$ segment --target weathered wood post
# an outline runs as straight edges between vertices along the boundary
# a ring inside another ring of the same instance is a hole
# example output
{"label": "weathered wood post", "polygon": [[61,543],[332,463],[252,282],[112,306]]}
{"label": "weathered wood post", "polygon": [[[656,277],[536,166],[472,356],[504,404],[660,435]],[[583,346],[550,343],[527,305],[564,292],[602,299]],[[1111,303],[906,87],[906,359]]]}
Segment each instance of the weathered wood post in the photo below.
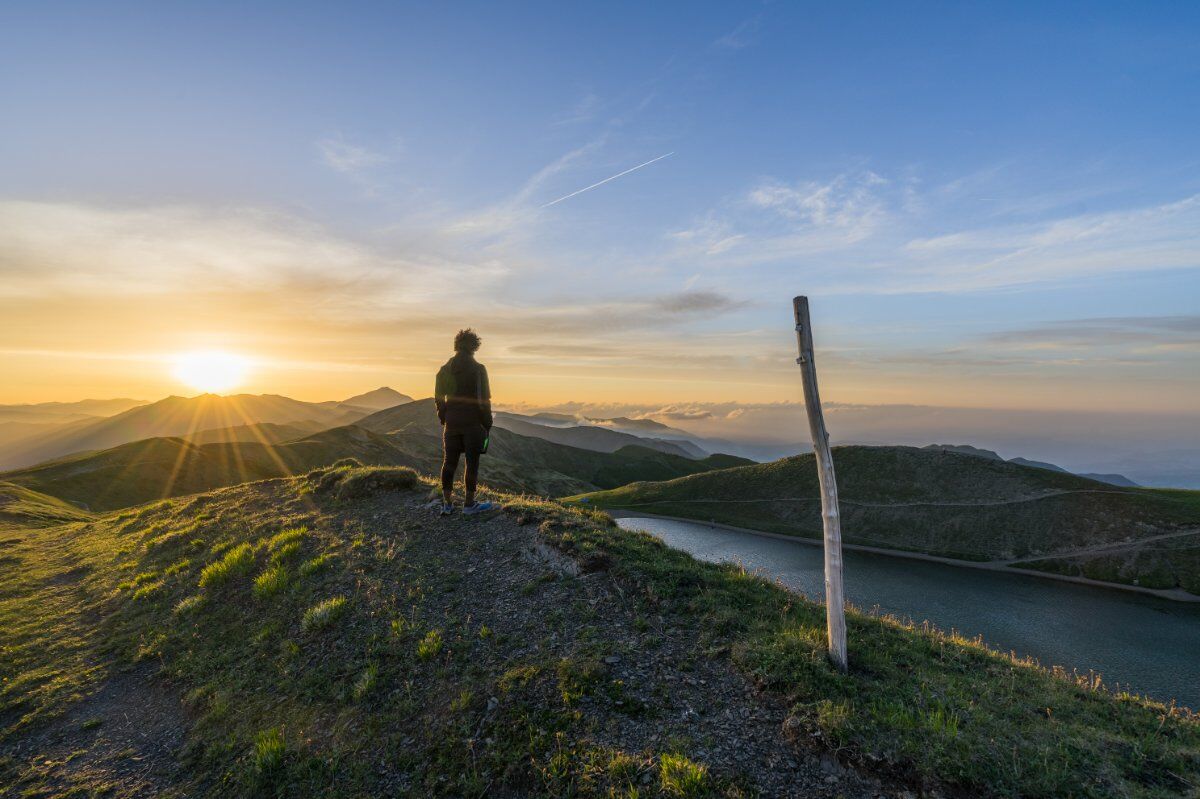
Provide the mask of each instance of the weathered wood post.
{"label": "weathered wood post", "polygon": [[831,661],[843,673],[848,668],[844,606],[843,569],[839,506],[834,466],[818,390],[807,296],[796,296],[793,301],[799,355],[797,362],[801,367],[805,404],[820,482],[824,541],[825,592],[829,656]]}

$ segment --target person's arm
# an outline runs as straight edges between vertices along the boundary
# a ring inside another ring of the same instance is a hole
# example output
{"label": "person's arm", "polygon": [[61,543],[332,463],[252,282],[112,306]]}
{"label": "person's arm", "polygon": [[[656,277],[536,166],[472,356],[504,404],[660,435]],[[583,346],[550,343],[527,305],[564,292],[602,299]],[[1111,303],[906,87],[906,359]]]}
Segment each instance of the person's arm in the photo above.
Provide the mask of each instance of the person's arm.
{"label": "person's arm", "polygon": [[450,391],[448,384],[448,376],[446,368],[443,366],[438,372],[435,381],[435,390],[434,395],[437,414],[439,421],[443,426],[446,422],[446,398]]}
{"label": "person's arm", "polygon": [[493,415],[491,407],[491,399],[490,386],[486,368],[480,364],[479,371],[479,390],[480,420],[486,430],[490,430],[493,425]]}

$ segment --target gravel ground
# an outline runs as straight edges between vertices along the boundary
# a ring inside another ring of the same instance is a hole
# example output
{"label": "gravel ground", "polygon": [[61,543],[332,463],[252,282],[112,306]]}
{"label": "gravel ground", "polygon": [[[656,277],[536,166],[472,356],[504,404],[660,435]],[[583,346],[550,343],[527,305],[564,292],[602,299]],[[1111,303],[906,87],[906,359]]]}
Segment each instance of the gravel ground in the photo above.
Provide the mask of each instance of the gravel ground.
{"label": "gravel ground", "polygon": [[[849,767],[788,734],[787,711],[779,702],[761,694],[721,656],[709,657],[697,642],[699,632],[658,617],[645,618],[605,569],[583,574],[575,562],[544,544],[535,523],[524,524],[502,512],[478,519],[457,515],[444,519],[420,503],[399,505],[380,499],[361,508],[367,519],[408,535],[405,558],[458,573],[458,590],[427,599],[426,613],[466,616],[514,642],[502,651],[480,649],[479,660],[504,658],[508,664],[532,658],[577,658],[581,649],[595,651],[599,642],[604,681],[620,680],[623,685],[618,697],[596,693],[578,701],[586,723],[584,732],[597,744],[631,752],[670,751],[674,745],[718,775],[755,788],[763,797],[868,797],[908,795],[906,790]],[[464,557],[448,560],[447,553],[462,553]]]}

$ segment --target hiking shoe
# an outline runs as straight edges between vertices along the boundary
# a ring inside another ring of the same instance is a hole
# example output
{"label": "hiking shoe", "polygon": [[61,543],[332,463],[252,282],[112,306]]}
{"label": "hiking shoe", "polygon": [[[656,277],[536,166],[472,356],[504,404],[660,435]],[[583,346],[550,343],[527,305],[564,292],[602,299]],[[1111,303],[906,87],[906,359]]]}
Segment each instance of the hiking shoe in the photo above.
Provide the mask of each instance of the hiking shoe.
{"label": "hiking shoe", "polygon": [[454,509],[453,505],[449,503],[441,503],[440,506],[439,516],[448,516],[452,514]]}
{"label": "hiking shoe", "polygon": [[473,515],[497,509],[499,508],[499,504],[489,501],[477,502],[469,506],[463,506],[463,515]]}

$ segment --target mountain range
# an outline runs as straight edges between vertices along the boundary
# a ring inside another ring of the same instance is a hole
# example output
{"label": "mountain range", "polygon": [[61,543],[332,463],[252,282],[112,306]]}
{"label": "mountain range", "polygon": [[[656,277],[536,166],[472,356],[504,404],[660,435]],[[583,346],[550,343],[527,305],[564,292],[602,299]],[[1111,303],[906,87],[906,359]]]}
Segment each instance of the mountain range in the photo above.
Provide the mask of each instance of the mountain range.
{"label": "mountain range", "polygon": [[80,420],[56,427],[48,432],[10,444],[0,454],[0,468],[17,468],[76,453],[105,449],[143,439],[164,436],[185,436],[206,430],[261,423],[290,424],[317,422],[324,428],[348,424],[370,413],[372,409],[350,405],[342,402],[314,403],[300,401],[277,395],[238,395],[224,396],[206,394],[189,398],[172,396],[153,403],[136,406],[106,418]]}
{"label": "mountain range", "polygon": [[[153,436],[103,449],[87,450],[0,474],[0,480],[95,510],[107,510],[244,482],[295,475],[348,458],[370,465],[407,466],[435,474],[441,462],[441,430],[430,398],[363,415],[344,402],[327,409],[328,420],[353,415],[356,423],[326,428],[314,421],[284,423],[262,422],[178,435]],[[604,430],[553,429],[555,438],[606,439],[591,449],[526,435],[496,426],[483,475],[486,485],[541,496],[556,496],[613,487],[640,480],[657,480],[750,463],[747,459],[717,454],[698,458],[645,445],[635,437]],[[233,406],[241,416],[273,414],[278,418],[313,412],[296,401],[255,403],[237,397],[228,407],[206,396],[187,400],[176,398],[126,412],[136,418],[113,417],[117,424],[96,426],[89,441],[112,439],[133,429],[178,429],[177,418],[194,414],[204,422],[222,418]],[[534,433],[552,429],[529,425]],[[512,417],[507,424],[525,424]],[[610,446],[618,435],[620,447]]]}
{"label": "mountain range", "polygon": [[1005,462],[1068,474],[1076,474],[1081,477],[1113,485],[1125,487],[1139,487],[1139,484],[1121,474],[1101,473],[1075,473],[1051,463],[1018,457],[1007,460],[994,451],[967,445],[954,445],[932,444],[922,449],[948,451]]}

